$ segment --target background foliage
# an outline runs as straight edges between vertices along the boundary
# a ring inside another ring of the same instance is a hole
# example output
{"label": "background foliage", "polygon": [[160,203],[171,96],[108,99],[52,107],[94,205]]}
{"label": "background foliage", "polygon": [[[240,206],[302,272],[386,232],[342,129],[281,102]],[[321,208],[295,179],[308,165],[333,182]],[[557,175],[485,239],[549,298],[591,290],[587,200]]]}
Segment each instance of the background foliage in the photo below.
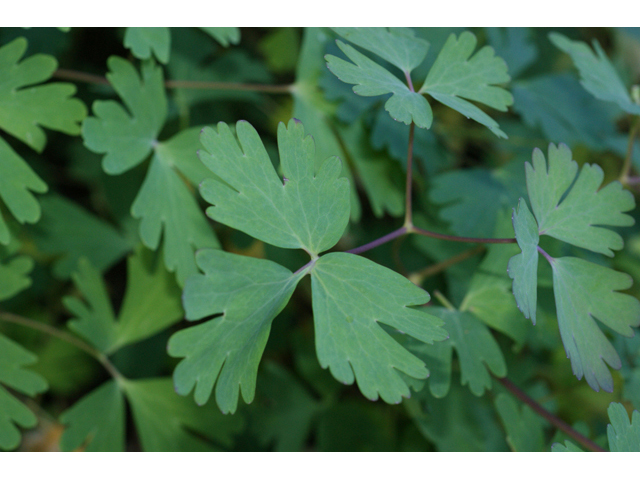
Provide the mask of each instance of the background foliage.
{"label": "background foliage", "polygon": [[[0,33],[0,449],[83,450],[551,451],[602,448],[618,451],[640,451],[640,415],[640,379],[640,336],[622,337],[636,330],[640,279],[640,231],[633,197],[638,194],[640,92],[640,37],[637,29],[417,28],[374,37],[352,29],[116,28],[33,29],[1,28]],[[413,140],[413,225],[445,234],[479,238],[514,238],[514,225],[519,245],[459,243],[418,235],[402,236],[360,255],[341,254],[403,227],[407,149],[411,121],[416,124]],[[542,197],[546,164],[564,167],[563,189]],[[359,306],[340,335],[329,341],[330,320],[352,305]],[[259,163],[234,172],[236,136]],[[617,317],[589,330],[580,323],[599,307]],[[249,317],[251,329],[229,331],[212,317],[224,311],[226,321]],[[373,307],[384,309],[393,320],[368,337]],[[610,367],[587,357],[595,337]],[[301,270],[310,256],[326,251],[308,279]],[[521,401],[525,396],[551,413],[551,424]],[[538,255],[537,246],[562,261],[554,272]],[[233,355],[223,355],[214,347],[223,341],[243,347]],[[565,350],[562,339],[586,330],[586,338]],[[249,191],[243,203],[220,191]],[[592,225],[614,227],[595,241]],[[573,309],[557,303],[560,298],[580,298]],[[268,227],[273,223],[293,225],[288,232]],[[575,431],[593,442],[577,446]],[[586,279],[606,276],[607,288]],[[404,72],[416,83],[416,92],[405,83]],[[241,299],[232,295],[238,285],[247,293]],[[589,210],[588,225],[575,213]],[[314,208],[332,215],[305,215]],[[404,305],[425,305],[408,313]],[[373,306],[358,297],[379,299]]]}

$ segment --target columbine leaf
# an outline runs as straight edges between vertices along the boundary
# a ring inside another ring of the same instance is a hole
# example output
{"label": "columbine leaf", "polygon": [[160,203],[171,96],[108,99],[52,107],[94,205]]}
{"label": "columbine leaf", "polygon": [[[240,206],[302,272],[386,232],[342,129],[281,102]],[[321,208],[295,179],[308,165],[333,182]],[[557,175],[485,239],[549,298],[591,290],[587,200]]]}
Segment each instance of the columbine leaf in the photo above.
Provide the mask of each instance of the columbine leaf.
{"label": "columbine leaf", "polygon": [[179,289],[175,282],[159,262],[155,262],[151,253],[140,248],[137,253],[128,258],[128,284],[121,310],[117,320],[103,281],[98,271],[84,258],[79,261],[79,269],[73,276],[74,282],[85,298],[86,303],[75,297],[64,297],[64,305],[77,317],[69,322],[69,327],[88,340],[101,352],[112,352],[123,346],[149,337],[165,329],[182,318],[182,310],[179,299]]}
{"label": "columbine leaf", "polygon": [[522,252],[510,258],[507,269],[509,277],[513,279],[513,292],[517,305],[526,318],[530,318],[535,326],[536,320],[537,291],[538,253],[537,248],[539,241],[538,226],[525,201],[521,198],[517,208],[513,212],[513,223],[516,239]]}
{"label": "columbine leaf", "polygon": [[479,102],[501,111],[506,111],[508,106],[513,103],[513,97],[509,92],[495,85],[510,81],[506,64],[501,58],[495,56],[493,48],[486,46],[471,56],[477,42],[476,38],[471,32],[463,32],[458,38],[452,33],[439,54],[419,92],[428,94],[442,103],[458,111],[464,115],[486,126],[499,137],[506,138],[506,134],[500,130],[497,123],[477,107],[464,99]]}
{"label": "columbine leaf", "polygon": [[34,267],[34,262],[32,258],[25,255],[15,255],[19,248],[19,244],[15,239],[6,247],[0,246],[0,302],[12,297],[21,291],[29,287],[32,282],[28,275]]}
{"label": "columbine leaf", "polygon": [[60,422],[67,426],[60,439],[60,446],[63,451],[70,451],[78,449],[86,451],[105,452],[113,452],[124,451],[125,441],[125,407],[124,398],[117,383],[112,380],[107,382],[84,397],[61,415]]}
{"label": "columbine leaf", "polygon": [[570,55],[580,73],[581,82],[585,89],[599,99],[616,103],[624,110],[631,114],[640,115],[640,105],[633,103],[626,88],[598,42],[594,40],[595,55],[585,42],[571,40],[563,35],[553,32],[549,34],[550,41],[564,52]]}
{"label": "columbine leaf", "polygon": [[537,221],[540,234],[545,234],[574,245],[613,257],[612,249],[617,250],[623,247],[621,235],[601,227],[606,226],[632,226],[634,221],[632,217],[621,212],[632,210],[636,204],[631,192],[624,190],[619,182],[612,182],[599,190],[605,174],[598,165],[584,165],[577,178],[578,165],[572,158],[571,150],[563,143],[557,147],[550,143],[548,154],[548,165],[540,149],[534,149],[532,164],[525,164],[527,184],[531,206]]}
{"label": "columbine leaf", "polygon": [[333,28],[334,31],[350,42],[371,52],[394,65],[404,72],[409,72],[422,63],[429,48],[429,43],[422,39],[416,38],[413,31],[409,28],[385,28],[378,27],[374,28]]}
{"label": "columbine leaf", "polygon": [[162,69],[151,61],[142,62],[142,80],[138,75],[133,65],[122,58],[113,56],[108,59],[109,72],[107,78],[124,103],[127,109],[115,101],[94,101],[92,109],[96,116],[86,118],[81,126],[85,145],[93,152],[106,154],[103,159],[103,169],[110,174],[120,174],[140,163],[148,156],[166,119],[167,111],[167,104],[164,90]]}
{"label": "columbine leaf", "polygon": [[427,364],[432,372],[429,382],[430,391],[437,398],[445,397],[449,393],[451,378],[453,349],[456,350],[460,365],[462,386],[468,384],[472,393],[477,396],[483,396],[485,389],[491,389],[491,376],[489,371],[500,378],[506,375],[506,366],[503,356],[497,343],[486,326],[471,313],[434,307],[427,307],[423,311],[440,319],[444,322],[443,328],[448,332],[450,338],[432,345],[416,344],[416,342],[409,343],[408,348]]}
{"label": "columbine leaf", "polygon": [[161,63],[166,64],[169,59],[171,39],[170,32],[168,27],[127,27],[125,32],[124,41],[124,46],[130,49],[135,57],[142,59],[148,59],[152,57],[152,52]]}
{"label": "columbine leaf", "polygon": [[184,301],[187,319],[193,321],[220,314],[211,320],[178,332],[169,340],[168,351],[172,357],[185,357],[175,369],[174,380],[177,393],[186,395],[195,387],[195,400],[199,405],[207,402],[216,383],[216,400],[223,413],[236,411],[240,388],[245,402],[250,403],[254,396],[258,366],[268,338],[272,321],[287,303],[302,275],[293,275],[289,270],[268,260],[245,257],[217,250],[200,250],[196,257],[197,264],[204,274],[194,276],[187,280],[184,291]]}
{"label": "columbine leaf", "polygon": [[224,415],[213,406],[198,407],[191,400],[178,396],[175,392],[170,378],[159,378],[123,382],[124,390],[131,407],[133,418],[143,449],[148,452],[163,451],[213,451],[232,446],[233,437],[243,426],[243,418],[238,415]]}
{"label": "columbine leaf", "polygon": [[609,392],[613,392],[613,379],[604,362],[618,370],[621,366],[619,356],[609,341],[596,324],[596,319],[603,323],[621,335],[632,336],[634,331],[629,327],[640,325],[640,302],[633,297],[617,292],[630,288],[633,280],[627,275],[578,258],[564,257],[554,259],[551,264],[553,270],[554,292],[561,336],[575,375],[580,380],[584,374],[586,380],[593,389],[598,391],[600,387]]}
{"label": "columbine leaf", "polygon": [[572,441],[566,440],[564,445],[560,443],[556,443],[552,445],[552,452],[556,453],[559,452],[563,453],[568,452],[585,452],[573,443]]}
{"label": "columbine leaf", "polygon": [[421,128],[430,128],[433,118],[433,113],[426,99],[418,93],[412,92],[406,84],[387,70],[356,50],[352,47],[337,40],[338,46],[353,63],[344,60],[331,55],[326,55],[327,67],[343,82],[356,85],[353,88],[354,93],[364,96],[378,96],[391,93],[393,94],[385,104],[385,108],[395,120],[408,124],[412,122]]}
{"label": "columbine leaf", "polygon": [[0,128],[22,141],[38,152],[42,151],[46,143],[46,136],[41,126],[72,135],[80,134],[80,123],[86,115],[86,108],[80,100],[71,97],[76,91],[74,84],[62,83],[52,83],[44,85],[32,86],[50,78],[57,67],[57,61],[50,55],[36,54],[18,63],[27,49],[26,38],[20,37],[0,48]]}
{"label": "columbine leaf", "polygon": [[20,430],[16,426],[27,428],[34,427],[37,423],[37,418],[31,411],[4,388],[5,386],[32,397],[47,390],[47,382],[39,375],[23,368],[36,362],[37,357],[10,339],[0,335],[0,449],[7,450],[13,450],[19,445],[21,438]]}
{"label": "columbine leaf", "polygon": [[544,451],[544,434],[540,419],[528,406],[524,405],[520,408],[514,399],[507,394],[501,393],[496,397],[495,402],[496,408],[499,415],[506,430],[507,435],[506,439],[512,450],[518,452],[539,452]]}
{"label": "columbine leaf", "polygon": [[227,47],[231,44],[238,44],[240,40],[240,31],[238,27],[200,27],[201,29],[221,44],[222,46]]}
{"label": "columbine leaf", "polygon": [[103,160],[103,169],[110,174],[119,174],[139,164],[153,152],[153,157],[146,178],[132,207],[132,215],[136,218],[141,218],[140,235],[145,245],[154,250],[159,247],[161,236],[164,231],[164,259],[169,271],[176,271],[178,282],[182,285],[186,278],[197,271],[194,259],[194,248],[215,248],[219,246],[216,238],[201,212],[195,198],[177,172],[184,174],[193,184],[199,184],[204,178],[205,170],[197,165],[198,161],[195,155],[194,132],[189,129],[164,142],[158,142],[157,138],[167,116],[167,102],[164,90],[162,70],[150,60],[142,64],[142,80],[130,63],[118,57],[109,57],[108,64],[111,72],[106,76],[130,112],[114,101],[95,101],[92,107],[96,116],[87,118],[83,124],[83,136],[87,147],[94,152],[106,154]]}
{"label": "columbine leaf", "polygon": [[400,373],[419,379],[426,378],[429,372],[423,363],[390,337],[378,322],[399,330],[427,344],[445,339],[447,333],[439,327],[443,322],[429,314],[409,307],[428,303],[430,295],[400,275],[365,258],[346,253],[331,253],[320,258],[312,270],[312,292],[317,354],[322,368],[328,368],[336,379],[346,384],[352,384],[355,380],[365,397],[375,401],[378,397],[389,403],[399,403],[402,397],[409,397],[409,390]]}
{"label": "columbine leaf", "polygon": [[336,156],[324,161],[318,172],[314,172],[314,145],[312,137],[304,137],[304,128],[299,121],[292,119],[287,128],[282,122],[278,128],[278,141],[281,167],[286,180],[282,181],[276,172],[256,130],[248,122],[240,121],[236,124],[237,141],[225,123],[218,123],[217,132],[209,127],[203,130],[201,141],[206,150],[200,152],[201,161],[226,184],[213,178],[204,180],[200,190],[203,198],[215,206],[207,208],[207,216],[273,245],[285,248],[302,248],[315,255],[333,246],[340,238],[348,222],[349,216],[349,185],[345,179],[338,179],[342,165]]}
{"label": "columbine leaf", "polygon": [[534,42],[530,41],[532,30],[527,28],[515,27],[500,28],[494,27],[489,27],[484,29],[487,35],[489,42],[499,56],[504,59],[509,68],[509,72],[513,77],[517,77],[520,73],[526,70],[538,57],[538,49]]}
{"label": "columbine leaf", "polygon": [[640,412],[634,410],[632,414],[632,419],[630,423],[627,412],[622,404],[612,402],[607,410],[609,417],[611,423],[607,426],[607,432],[610,450],[613,452],[640,452]]}

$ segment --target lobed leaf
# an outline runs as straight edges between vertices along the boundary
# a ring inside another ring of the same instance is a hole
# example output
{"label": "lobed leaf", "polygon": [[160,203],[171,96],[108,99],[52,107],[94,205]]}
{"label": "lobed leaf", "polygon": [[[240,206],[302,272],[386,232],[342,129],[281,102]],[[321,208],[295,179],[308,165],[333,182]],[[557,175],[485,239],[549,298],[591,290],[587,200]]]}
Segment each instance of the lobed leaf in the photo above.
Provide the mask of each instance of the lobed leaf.
{"label": "lobed leaf", "polygon": [[630,422],[627,412],[622,404],[612,402],[607,410],[609,417],[611,423],[607,426],[607,435],[611,452],[640,452],[640,412],[634,410],[632,414],[632,421]]}
{"label": "lobed leaf", "polygon": [[240,31],[238,27],[200,27],[201,31],[202,30],[213,38],[224,47],[228,47],[230,43],[231,44],[238,44],[240,41]]}
{"label": "lobed leaf", "polygon": [[502,392],[496,397],[495,402],[496,408],[507,434],[507,442],[513,451],[518,452],[539,452],[544,451],[545,445],[543,427],[538,416],[528,406],[524,405],[519,408],[517,403],[514,398]]}
{"label": "lobed leaf", "polygon": [[314,169],[314,145],[312,137],[304,137],[304,126],[293,118],[287,128],[282,122],[278,128],[278,142],[281,166],[285,180],[280,180],[256,130],[248,122],[240,121],[236,124],[237,141],[226,124],[219,122],[217,131],[210,128],[204,128],[200,139],[206,150],[200,152],[201,161],[218,177],[205,180],[201,185],[200,191],[204,199],[214,206],[207,208],[207,216],[273,245],[285,248],[302,248],[314,256],[336,244],[343,233],[349,218],[349,186],[345,179],[339,178],[341,163],[337,157],[328,158],[316,173]]}
{"label": "lobed leaf", "polygon": [[426,378],[429,373],[423,362],[410,353],[390,337],[379,323],[387,325],[423,342],[430,343],[446,339],[446,333],[440,326],[443,322],[428,313],[410,307],[427,303],[430,298],[428,293],[416,286],[400,275],[365,258],[346,253],[330,253],[318,259],[311,272],[312,284],[312,297],[316,338],[316,349],[321,366],[329,369],[336,379],[346,384],[352,384],[355,380],[364,396],[372,400],[380,398],[389,403],[399,403],[402,397],[409,397],[409,390],[400,373],[419,379]]}
{"label": "lobed leaf", "polygon": [[35,262],[31,257],[24,255],[15,255],[11,248],[5,254],[0,246],[0,301],[8,299],[25,289],[31,286],[32,282],[28,275],[33,269]]}
{"label": "lobed leaf", "polygon": [[579,41],[574,41],[556,32],[552,32],[548,35],[552,43],[561,50],[570,55],[581,75],[581,82],[585,89],[599,99],[615,103],[628,113],[640,115],[640,105],[633,103],[626,88],[598,42],[594,40],[595,55],[586,43]]}
{"label": "lobed leaf", "polygon": [[151,58],[152,54],[163,64],[168,63],[170,51],[171,38],[169,28],[167,27],[127,27],[125,31],[124,42],[125,47],[130,49],[134,56],[140,59],[146,60]]}
{"label": "lobed leaf", "polygon": [[187,280],[184,290],[184,303],[187,319],[192,321],[223,314],[198,325],[181,330],[169,339],[168,352],[172,357],[185,357],[174,370],[175,391],[184,396],[195,388],[195,402],[201,405],[207,402],[216,384],[215,398],[223,413],[234,413],[237,407],[240,388],[244,401],[250,403],[254,397],[258,366],[268,338],[272,321],[286,305],[302,275],[294,275],[287,269],[271,261],[241,256],[217,250],[200,250],[196,256],[197,264],[204,274],[195,275]]}

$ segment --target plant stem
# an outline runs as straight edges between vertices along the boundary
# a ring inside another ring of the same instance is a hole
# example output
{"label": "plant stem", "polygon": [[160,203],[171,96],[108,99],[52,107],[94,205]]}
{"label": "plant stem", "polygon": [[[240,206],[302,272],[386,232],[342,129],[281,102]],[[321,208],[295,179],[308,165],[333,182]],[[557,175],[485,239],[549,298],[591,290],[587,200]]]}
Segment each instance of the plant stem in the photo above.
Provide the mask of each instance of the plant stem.
{"label": "plant stem", "polygon": [[552,414],[548,411],[509,380],[506,378],[497,378],[498,381],[517,398],[528,405],[537,414],[546,420],[554,426],[581,444],[590,451],[599,452],[606,452],[604,449],[591,440],[575,430],[565,422]]}
{"label": "plant stem", "polygon": [[[250,91],[266,93],[283,94],[289,94],[292,90],[293,85],[269,85],[228,82],[212,82],[200,81],[178,80],[165,80],[165,87],[171,89],[179,88],[190,89],[224,90],[243,91]],[[80,82],[105,85],[111,85],[105,77],[67,69],[59,69],[54,72],[53,77]]]}
{"label": "plant stem", "polygon": [[107,356],[80,339],[68,333],[41,322],[36,321],[7,312],[0,312],[0,320],[11,323],[34,329],[58,338],[84,351],[93,357],[104,366],[104,367],[114,379],[119,380],[124,378],[122,375],[109,360]]}
{"label": "plant stem", "polygon": [[359,247],[346,251],[346,253],[359,254],[383,244],[388,242],[407,233],[407,228],[404,226],[396,230],[373,241]]}
{"label": "plant stem", "polygon": [[412,172],[414,135],[415,125],[413,122],[410,124],[407,160],[406,189],[405,208],[405,221],[404,226],[408,228],[412,227]]}
{"label": "plant stem", "polygon": [[464,237],[442,234],[418,228],[414,226],[410,226],[407,230],[407,233],[416,233],[420,235],[451,241],[473,243],[485,243],[498,244],[515,243],[517,242],[515,238],[480,238]]}
{"label": "plant stem", "polygon": [[629,176],[631,169],[633,148],[635,140],[640,124],[640,116],[635,116],[632,125],[630,129],[627,150],[619,180],[623,185],[629,185]]}
{"label": "plant stem", "polygon": [[537,246],[537,248],[538,252],[542,254],[546,259],[549,263],[549,264],[553,266],[554,258],[552,257],[545,251],[539,246]]}
{"label": "plant stem", "polygon": [[433,294],[444,307],[448,310],[452,311],[456,310],[454,306],[452,304],[438,289],[434,290]]}
{"label": "plant stem", "polygon": [[478,245],[474,247],[464,251],[448,259],[424,268],[424,269],[409,274],[408,277],[414,284],[419,285],[427,278],[436,274],[454,265],[485,251],[487,249],[482,245]]}

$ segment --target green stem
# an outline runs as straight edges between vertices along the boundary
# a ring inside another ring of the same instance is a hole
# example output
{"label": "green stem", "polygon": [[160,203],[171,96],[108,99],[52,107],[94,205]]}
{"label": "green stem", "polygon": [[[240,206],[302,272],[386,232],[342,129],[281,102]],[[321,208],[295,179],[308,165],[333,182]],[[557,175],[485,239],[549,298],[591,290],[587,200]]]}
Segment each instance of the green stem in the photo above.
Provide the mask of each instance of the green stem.
{"label": "green stem", "polygon": [[451,311],[455,311],[456,310],[452,303],[438,290],[434,290],[433,294],[444,307]]}
{"label": "green stem", "polygon": [[405,221],[404,226],[408,228],[412,227],[412,172],[414,136],[415,125],[412,121],[410,125],[409,136],[407,160],[406,188],[405,209]]}
{"label": "green stem", "polygon": [[58,329],[52,326],[7,312],[0,312],[0,320],[11,323],[34,329],[52,336],[71,344],[87,353],[101,363],[104,367],[114,379],[119,380],[124,379],[123,375],[115,368],[106,355],[78,338],[68,333]]}
{"label": "green stem", "polygon": [[635,116],[630,129],[627,150],[619,180],[623,185],[629,185],[629,179],[632,163],[632,158],[633,148],[635,140],[640,124],[640,116]]}

